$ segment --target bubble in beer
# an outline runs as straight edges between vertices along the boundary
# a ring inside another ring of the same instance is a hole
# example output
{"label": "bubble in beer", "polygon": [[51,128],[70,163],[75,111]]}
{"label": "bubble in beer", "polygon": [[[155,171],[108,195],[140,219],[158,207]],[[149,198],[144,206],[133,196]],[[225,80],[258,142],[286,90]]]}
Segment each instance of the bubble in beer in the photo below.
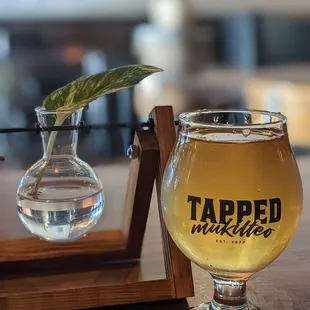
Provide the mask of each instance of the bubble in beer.
{"label": "bubble in beer", "polygon": [[250,129],[244,129],[243,128],[242,133],[245,138],[249,136],[251,132]]}

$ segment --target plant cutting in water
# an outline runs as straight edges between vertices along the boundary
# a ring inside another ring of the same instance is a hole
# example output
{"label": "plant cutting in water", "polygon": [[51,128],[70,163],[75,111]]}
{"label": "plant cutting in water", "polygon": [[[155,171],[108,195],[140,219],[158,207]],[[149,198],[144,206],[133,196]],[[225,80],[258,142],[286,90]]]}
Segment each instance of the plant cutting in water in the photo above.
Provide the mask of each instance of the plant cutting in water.
{"label": "plant cutting in water", "polygon": [[[43,107],[48,111],[56,111],[56,118],[54,126],[61,126],[68,116],[87,105],[96,99],[105,95],[117,92],[118,91],[135,86],[145,78],[157,72],[161,72],[163,70],[156,67],[145,65],[130,65],[112,69],[107,71],[90,76],[80,78],[56,90],[46,97],[43,103]],[[49,163],[52,153],[53,148],[57,135],[58,131],[52,131],[49,138],[46,150],[46,155],[43,164],[38,172],[37,177],[33,186],[28,194],[34,198],[37,198],[40,193],[39,189],[45,170]]]}

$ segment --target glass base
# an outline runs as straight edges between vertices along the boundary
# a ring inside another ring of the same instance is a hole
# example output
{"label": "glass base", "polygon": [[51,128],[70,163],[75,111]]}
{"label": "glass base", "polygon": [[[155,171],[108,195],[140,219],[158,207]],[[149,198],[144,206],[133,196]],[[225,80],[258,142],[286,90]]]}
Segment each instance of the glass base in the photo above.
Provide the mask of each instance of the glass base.
{"label": "glass base", "polygon": [[261,310],[250,303],[247,303],[247,305],[239,306],[231,306],[221,305],[214,301],[204,304],[202,304],[192,309],[195,310]]}

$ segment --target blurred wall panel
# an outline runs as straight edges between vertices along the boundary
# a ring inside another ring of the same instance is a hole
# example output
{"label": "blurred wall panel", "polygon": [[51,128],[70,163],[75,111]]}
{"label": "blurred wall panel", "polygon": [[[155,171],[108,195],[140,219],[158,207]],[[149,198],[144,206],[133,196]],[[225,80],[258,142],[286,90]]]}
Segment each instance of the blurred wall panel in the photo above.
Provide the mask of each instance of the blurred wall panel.
{"label": "blurred wall panel", "polygon": [[261,16],[259,19],[259,26],[260,64],[276,64],[299,61],[310,61],[310,20],[301,18],[303,19],[289,17],[267,16]]}
{"label": "blurred wall panel", "polygon": [[221,19],[221,27],[220,34],[222,46],[222,56],[225,64],[245,69],[254,69],[258,64],[258,54],[257,17],[252,14],[233,14]]}

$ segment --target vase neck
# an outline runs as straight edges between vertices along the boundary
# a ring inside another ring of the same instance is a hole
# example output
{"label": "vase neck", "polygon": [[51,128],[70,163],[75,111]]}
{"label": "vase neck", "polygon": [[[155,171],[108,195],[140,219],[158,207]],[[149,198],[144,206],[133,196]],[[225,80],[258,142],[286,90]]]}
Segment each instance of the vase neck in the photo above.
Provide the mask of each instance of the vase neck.
{"label": "vase neck", "polygon": [[[77,154],[78,130],[73,130],[71,131],[58,131],[55,140],[54,144],[52,145],[51,156],[76,156]],[[41,110],[36,110],[37,114],[38,120],[40,127],[61,126],[78,126],[81,120],[82,108],[76,112],[66,117],[65,121],[60,121],[57,117],[56,113],[43,111]],[[43,147],[43,157],[47,157],[48,147],[52,132],[42,131],[41,135]]]}

